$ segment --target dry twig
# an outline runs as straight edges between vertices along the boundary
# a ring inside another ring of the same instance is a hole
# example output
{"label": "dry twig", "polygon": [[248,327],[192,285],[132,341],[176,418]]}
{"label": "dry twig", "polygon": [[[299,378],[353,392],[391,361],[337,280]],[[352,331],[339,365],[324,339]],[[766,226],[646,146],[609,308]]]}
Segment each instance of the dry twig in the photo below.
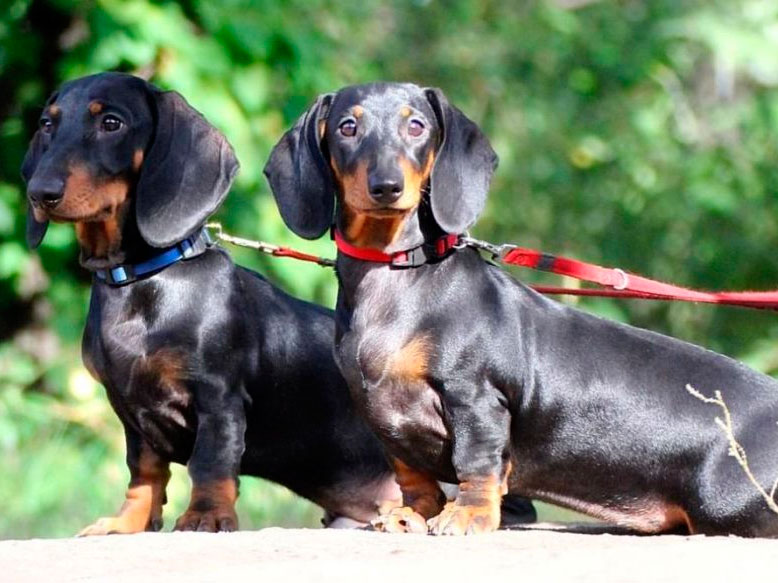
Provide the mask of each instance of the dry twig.
{"label": "dry twig", "polygon": [[769,493],[764,488],[757,480],[750,468],[745,450],[736,439],[734,433],[731,415],[727,406],[723,399],[720,391],[716,390],[713,398],[705,396],[687,383],[686,389],[690,394],[703,402],[719,406],[723,412],[724,418],[716,417],[715,421],[724,432],[729,444],[729,455],[733,456],[741,467],[748,478],[762,496],[770,509],[778,515],[778,505],[775,500],[776,489],[778,489],[778,476],[775,480]]}

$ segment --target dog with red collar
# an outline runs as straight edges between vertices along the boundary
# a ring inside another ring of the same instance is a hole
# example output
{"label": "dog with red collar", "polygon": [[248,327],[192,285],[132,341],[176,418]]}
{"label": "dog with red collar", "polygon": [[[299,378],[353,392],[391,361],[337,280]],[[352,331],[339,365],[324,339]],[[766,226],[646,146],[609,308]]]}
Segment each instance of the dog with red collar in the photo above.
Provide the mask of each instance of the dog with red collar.
{"label": "dog with red collar", "polygon": [[[778,382],[729,358],[676,339],[599,318],[540,296],[470,249],[449,243],[473,224],[483,208],[498,159],[483,132],[439,91],[410,84],[379,83],[349,87],[321,96],[275,146],[265,170],[285,223],[298,235],[316,239],[333,226],[338,247],[337,270],[340,286],[336,315],[336,357],[357,407],[389,452],[405,502],[375,522],[383,530],[460,534],[492,531],[500,522],[500,499],[505,492],[546,500],[645,533],[677,531],[748,536],[778,536],[778,518],[729,453],[729,443],[714,421],[715,410],[689,393],[687,385],[708,394],[720,390],[731,411],[736,437],[748,453],[751,469],[760,483],[771,484],[778,475]],[[457,498],[448,503],[437,481],[459,484]]]}

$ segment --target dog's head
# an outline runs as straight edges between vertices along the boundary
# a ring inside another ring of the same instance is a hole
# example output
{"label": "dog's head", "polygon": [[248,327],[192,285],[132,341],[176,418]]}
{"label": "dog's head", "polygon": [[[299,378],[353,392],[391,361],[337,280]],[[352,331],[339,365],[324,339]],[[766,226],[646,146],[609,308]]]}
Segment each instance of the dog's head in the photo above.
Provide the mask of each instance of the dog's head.
{"label": "dog's head", "polygon": [[176,92],[164,92],[136,76],[114,73],[102,73],[65,83],[47,102],[22,166],[22,175],[27,185],[28,210],[27,241],[34,248],[42,241],[49,220],[75,223],[79,232],[94,224],[108,225],[103,231],[119,232],[133,206],[139,234],[152,247],[165,247],[183,239],[196,230],[223,200],[238,169],[238,163],[227,140]]}
{"label": "dog's head", "polygon": [[448,102],[440,89],[422,88],[412,84],[377,83],[347,87],[334,94],[321,95],[273,149],[265,170],[285,223],[299,236],[317,239],[332,224],[336,197],[338,201],[338,225],[345,234],[356,234],[358,225],[379,221],[401,224],[414,215],[427,194],[434,219],[442,231],[459,234],[472,225],[483,208],[497,158],[488,141],[476,124]]}

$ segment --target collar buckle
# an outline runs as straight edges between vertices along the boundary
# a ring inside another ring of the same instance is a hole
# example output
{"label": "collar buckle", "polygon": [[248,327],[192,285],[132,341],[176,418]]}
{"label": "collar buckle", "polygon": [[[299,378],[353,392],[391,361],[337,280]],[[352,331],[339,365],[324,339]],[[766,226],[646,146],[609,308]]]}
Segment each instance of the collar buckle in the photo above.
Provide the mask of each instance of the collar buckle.
{"label": "collar buckle", "polygon": [[194,252],[194,247],[193,242],[191,237],[182,241],[178,245],[183,258],[186,259],[192,256]]}
{"label": "collar buckle", "polygon": [[421,266],[427,262],[428,256],[424,246],[420,246],[415,248],[394,253],[391,257],[391,267],[396,268],[408,268]]}
{"label": "collar buckle", "polygon": [[119,265],[119,266],[106,270],[107,280],[111,283],[117,285],[128,283],[136,278],[131,265]]}
{"label": "collar buckle", "polygon": [[456,234],[447,234],[430,243],[426,243],[420,246],[407,250],[392,254],[391,266],[394,268],[399,268],[418,267],[427,263],[431,260],[444,258],[451,250],[459,248],[460,236]]}
{"label": "collar buckle", "polygon": [[113,286],[121,286],[136,281],[137,277],[132,265],[120,265],[118,266],[102,270],[95,271],[95,277],[107,284]]}

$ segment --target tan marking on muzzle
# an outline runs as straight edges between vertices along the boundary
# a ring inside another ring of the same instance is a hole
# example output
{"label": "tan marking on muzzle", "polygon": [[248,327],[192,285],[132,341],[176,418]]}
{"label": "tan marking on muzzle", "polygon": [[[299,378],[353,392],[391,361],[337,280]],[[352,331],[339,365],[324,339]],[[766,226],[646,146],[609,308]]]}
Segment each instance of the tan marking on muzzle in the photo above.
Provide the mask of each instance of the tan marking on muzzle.
{"label": "tan marking on muzzle", "polygon": [[[360,162],[353,173],[343,174],[332,157],[330,163],[342,201],[342,220],[343,234],[348,242],[358,246],[382,249],[393,243],[402,231],[402,227],[408,216],[408,211],[415,207],[421,199],[421,191],[419,187],[417,196],[405,207],[396,203],[388,207],[378,206],[368,192],[367,162]],[[386,216],[385,212],[389,210],[392,214]],[[407,198],[404,193],[400,200]]]}
{"label": "tan marking on muzzle", "polygon": [[66,180],[63,199],[53,212],[54,218],[66,221],[95,220],[103,220],[115,215],[118,208],[127,198],[130,186],[127,180],[123,178],[118,178],[97,182],[84,165],[75,165],[70,168],[69,174]]}
{"label": "tan marking on muzzle", "polygon": [[399,199],[393,204],[393,208],[411,210],[420,204],[422,197],[423,189],[430,175],[434,162],[434,152],[430,151],[426,161],[422,167],[418,169],[406,158],[402,156],[398,158],[398,163],[403,173],[404,179],[404,187],[403,192]]}
{"label": "tan marking on muzzle", "polygon": [[89,171],[82,165],[71,166],[65,185],[63,200],[52,212],[51,216],[56,220],[76,223],[76,237],[86,256],[93,258],[106,258],[118,251],[121,245],[123,220],[127,206],[126,202],[130,187],[129,183],[122,178],[96,182]]}
{"label": "tan marking on muzzle", "polygon": [[331,167],[340,191],[343,197],[343,202],[352,209],[364,212],[369,210],[376,205],[371,198],[368,191],[367,164],[361,161],[357,164],[355,170],[351,173],[342,173],[334,159],[330,160]]}

